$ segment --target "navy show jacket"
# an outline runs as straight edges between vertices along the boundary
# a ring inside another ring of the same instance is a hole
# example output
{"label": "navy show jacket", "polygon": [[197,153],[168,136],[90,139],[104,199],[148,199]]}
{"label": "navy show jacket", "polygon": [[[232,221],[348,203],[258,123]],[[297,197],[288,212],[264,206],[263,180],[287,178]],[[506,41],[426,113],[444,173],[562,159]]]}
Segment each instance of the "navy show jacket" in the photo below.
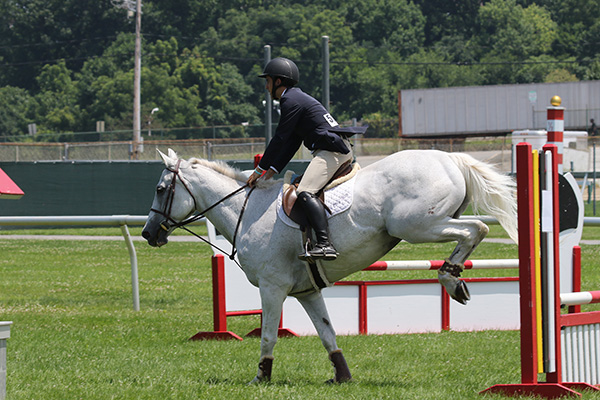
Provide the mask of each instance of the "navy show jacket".
{"label": "navy show jacket", "polygon": [[287,88],[280,100],[281,116],[275,134],[267,147],[259,164],[260,168],[265,170],[273,167],[278,173],[283,170],[303,143],[305,147],[312,151],[321,149],[346,154],[350,151],[340,135],[328,130],[339,125],[321,103],[297,87]]}

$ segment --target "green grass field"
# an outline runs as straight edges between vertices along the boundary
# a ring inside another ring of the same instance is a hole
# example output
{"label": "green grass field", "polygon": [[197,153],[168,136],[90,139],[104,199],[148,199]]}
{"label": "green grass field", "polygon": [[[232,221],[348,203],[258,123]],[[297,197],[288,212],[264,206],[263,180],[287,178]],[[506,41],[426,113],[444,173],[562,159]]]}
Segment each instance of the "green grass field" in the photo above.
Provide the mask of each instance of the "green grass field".
{"label": "green grass field", "polygon": [[[186,340],[198,331],[212,329],[212,297],[210,273],[210,248],[204,244],[172,242],[159,250],[136,241],[139,267],[141,312],[132,311],[129,256],[123,241],[6,240],[0,237],[0,320],[13,321],[8,347],[8,371],[7,400],[28,399],[341,399],[480,399],[479,391],[498,383],[519,383],[520,375],[518,332],[491,331],[470,333],[450,332],[439,334],[344,336],[338,338],[354,377],[354,382],[342,385],[324,385],[324,381],[332,377],[333,371],[318,337],[280,339],[276,347],[272,383],[254,386],[245,385],[256,374],[260,340],[246,337],[243,342],[191,341]],[[454,244],[409,245],[399,244],[385,259],[444,259],[453,250]],[[584,289],[596,289],[600,279],[599,246],[583,245]],[[517,258],[517,245],[482,243],[471,258]],[[434,272],[360,272],[349,279],[399,279],[418,277],[436,278]],[[259,317],[228,318],[229,329],[243,335],[259,325]],[[26,233],[59,234],[120,235],[120,230],[114,229],[30,231]],[[585,238],[597,238],[600,228],[586,229]],[[490,271],[494,275],[516,275],[516,270]],[[493,226],[490,237],[503,237],[500,228]],[[469,271],[464,276],[483,276],[481,272]],[[600,399],[600,395],[585,394],[584,399]],[[139,236],[139,227],[130,231]]]}

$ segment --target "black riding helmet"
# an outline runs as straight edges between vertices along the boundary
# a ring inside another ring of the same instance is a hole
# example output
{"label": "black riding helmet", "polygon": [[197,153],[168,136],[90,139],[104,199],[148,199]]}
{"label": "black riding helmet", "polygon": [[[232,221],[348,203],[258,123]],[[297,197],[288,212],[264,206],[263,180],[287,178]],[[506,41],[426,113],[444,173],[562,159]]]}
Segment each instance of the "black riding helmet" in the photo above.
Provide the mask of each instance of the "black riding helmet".
{"label": "black riding helmet", "polygon": [[[281,78],[285,85],[294,86],[299,82],[299,72],[298,68],[294,62],[286,58],[279,57],[269,61],[265,67],[263,73],[258,77],[265,78],[268,76],[272,77],[274,82],[277,78]],[[281,85],[276,87],[273,83],[272,94],[275,99],[275,92]]]}

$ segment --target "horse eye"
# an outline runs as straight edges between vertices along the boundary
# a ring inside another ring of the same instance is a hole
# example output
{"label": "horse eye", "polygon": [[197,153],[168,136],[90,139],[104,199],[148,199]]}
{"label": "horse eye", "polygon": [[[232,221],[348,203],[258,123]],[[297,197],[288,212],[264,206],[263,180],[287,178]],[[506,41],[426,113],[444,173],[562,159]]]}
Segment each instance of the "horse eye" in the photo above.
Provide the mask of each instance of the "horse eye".
{"label": "horse eye", "polygon": [[159,194],[163,193],[166,189],[165,187],[159,186],[161,187],[157,187],[156,192],[157,190],[158,195]]}

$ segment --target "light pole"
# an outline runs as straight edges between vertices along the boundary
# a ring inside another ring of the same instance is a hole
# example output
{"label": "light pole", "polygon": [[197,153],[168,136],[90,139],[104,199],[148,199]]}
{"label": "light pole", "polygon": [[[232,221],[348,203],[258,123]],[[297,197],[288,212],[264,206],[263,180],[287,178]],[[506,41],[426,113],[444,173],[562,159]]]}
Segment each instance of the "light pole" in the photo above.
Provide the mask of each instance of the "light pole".
{"label": "light pole", "polygon": [[148,120],[148,136],[151,136],[151,124],[153,119],[152,116],[155,112],[159,111],[159,109],[160,108],[156,107],[152,109],[150,116]]}

